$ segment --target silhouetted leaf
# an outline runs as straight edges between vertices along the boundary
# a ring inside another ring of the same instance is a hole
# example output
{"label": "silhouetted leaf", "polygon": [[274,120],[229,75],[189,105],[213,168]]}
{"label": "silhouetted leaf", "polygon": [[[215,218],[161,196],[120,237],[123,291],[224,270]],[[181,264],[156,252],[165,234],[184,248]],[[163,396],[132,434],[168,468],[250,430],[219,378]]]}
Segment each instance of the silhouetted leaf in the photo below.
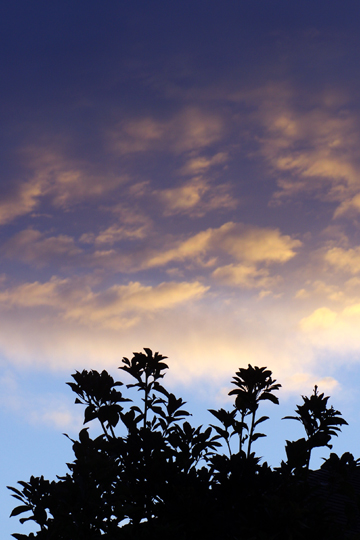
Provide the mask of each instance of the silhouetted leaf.
{"label": "silhouetted leaf", "polygon": [[279,404],[279,399],[271,393],[265,392],[264,393],[260,395],[258,399],[261,400],[268,400],[275,404]]}
{"label": "silhouetted leaf", "polygon": [[256,433],[252,435],[252,441],[256,441],[257,439],[262,437],[266,437],[266,435],[261,433]]}
{"label": "silhouetted leaf", "polygon": [[18,515],[24,512],[28,511],[32,509],[32,507],[28,505],[21,505],[23,506],[19,506],[13,509],[10,515],[10,517]]}
{"label": "silhouetted leaf", "polygon": [[270,418],[267,416],[263,416],[257,420],[254,424],[254,428],[255,427],[259,424],[267,420],[268,419]]}

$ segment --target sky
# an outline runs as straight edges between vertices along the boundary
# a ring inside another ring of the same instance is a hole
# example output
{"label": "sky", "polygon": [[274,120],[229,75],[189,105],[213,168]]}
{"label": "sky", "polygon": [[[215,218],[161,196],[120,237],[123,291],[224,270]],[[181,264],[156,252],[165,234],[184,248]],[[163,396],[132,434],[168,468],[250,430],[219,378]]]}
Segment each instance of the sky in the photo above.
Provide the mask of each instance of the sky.
{"label": "sky", "polygon": [[[0,425],[3,432],[0,499],[2,530],[8,539],[11,533],[32,530],[7,517],[16,503],[5,488],[34,474],[52,479],[66,472],[66,463],[72,460],[71,444],[62,433],[75,437],[82,425],[82,412],[66,384],[75,370],[106,369],[116,378],[122,357],[148,347],[167,356],[170,368],[164,384],[187,401],[195,423],[212,423],[208,408],[231,408],[230,382],[238,367],[267,366],[281,385],[279,407],[263,405],[271,420],[263,426],[269,437],[256,443],[256,451],[275,467],[285,458],[284,440],[302,437],[301,426],[280,418],[289,414],[317,384],[348,422],[332,449],[341,455],[347,449],[359,458],[360,308],[360,35],[360,5],[358,0],[289,2],[284,0],[197,0],[177,2],[134,0],[87,2],[18,0],[0,5],[0,255]],[[314,467],[330,452],[322,448],[315,457]]]}

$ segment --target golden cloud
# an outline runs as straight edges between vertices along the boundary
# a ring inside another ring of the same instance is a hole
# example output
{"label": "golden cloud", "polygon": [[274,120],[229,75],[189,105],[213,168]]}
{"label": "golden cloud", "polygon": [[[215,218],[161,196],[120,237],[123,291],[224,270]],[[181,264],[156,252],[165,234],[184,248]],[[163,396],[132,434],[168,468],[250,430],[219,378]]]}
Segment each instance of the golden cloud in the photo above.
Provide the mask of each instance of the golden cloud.
{"label": "golden cloud", "polygon": [[360,175],[360,167],[358,157],[358,149],[360,141],[357,117],[347,109],[343,99],[326,99],[326,96],[312,96],[308,108],[296,109],[293,104],[296,100],[296,91],[283,85],[269,85],[250,94],[239,95],[236,99],[255,103],[258,108],[255,117],[263,129],[263,134],[260,138],[261,152],[276,173],[285,173],[278,180],[279,189],[273,196],[274,203],[284,197],[292,197],[301,192],[313,192],[319,199],[341,203],[335,212],[334,217],[359,209]]}
{"label": "golden cloud", "polygon": [[111,149],[121,154],[128,154],[153,150],[170,150],[179,153],[201,149],[219,140],[223,133],[224,123],[219,115],[203,111],[198,108],[187,108],[167,121],[161,121],[149,117],[140,119],[123,122],[117,129],[109,134]]}
{"label": "golden cloud", "polygon": [[163,202],[166,208],[166,213],[169,214],[185,211],[192,209],[199,204],[203,196],[209,189],[209,183],[200,177],[199,178],[195,178],[181,186],[182,187],[165,189],[155,192]]}
{"label": "golden cloud", "polygon": [[153,191],[153,194],[158,197],[165,207],[164,214],[169,215],[180,213],[186,213],[190,215],[199,217],[205,215],[208,211],[223,209],[234,209],[237,205],[237,201],[230,193],[230,186],[226,184],[220,184],[214,185],[209,181],[201,177],[196,177],[178,187]]}
{"label": "golden cloud", "polygon": [[21,192],[27,201],[31,210],[38,202],[39,197],[49,195],[54,205],[63,208],[81,200],[106,194],[127,182],[129,178],[125,175],[116,175],[102,172],[94,175],[94,167],[89,167],[88,163],[68,158],[63,150],[55,145],[47,147],[31,145],[22,150],[21,156],[32,175],[32,180],[22,186]]}
{"label": "golden cloud", "polygon": [[244,227],[240,225],[232,224],[234,226],[229,228],[229,232],[222,237],[220,241],[223,250],[232,255],[239,260],[245,260],[253,262],[261,262],[259,261],[284,263],[294,257],[295,253],[294,249],[302,245],[301,241],[294,239],[287,235],[282,235],[278,229],[250,227]]}
{"label": "golden cloud", "polygon": [[4,224],[10,222],[20,216],[25,215],[33,211],[37,206],[39,202],[39,198],[44,192],[45,183],[40,179],[34,179],[30,181],[18,184],[14,191],[2,197],[0,204],[0,224]]}
{"label": "golden cloud", "polygon": [[[150,288],[137,283],[109,288],[99,293],[94,287],[85,287],[80,279],[76,282],[54,278],[52,283],[31,283],[4,291],[0,299],[0,348],[3,358],[19,365],[38,365],[42,368],[62,370],[89,368],[102,369],[115,368],[120,365],[121,357],[146,346],[168,355],[170,370],[166,380],[169,387],[183,383],[196,385],[201,378],[202,385],[228,384],[235,370],[250,363],[254,365],[267,365],[288,392],[307,392],[316,383],[335,385],[334,379],[324,380],[324,376],[330,377],[328,368],[317,362],[317,351],[319,334],[318,330],[304,332],[298,326],[299,312],[285,297],[276,299],[269,296],[260,303],[249,301],[248,295],[224,296],[205,293],[203,286],[195,283],[176,284],[172,283]],[[332,335],[334,327],[322,331],[324,343],[328,343],[327,330]],[[336,351],[337,343],[329,343]],[[287,388],[287,380],[292,380],[292,384]],[[358,326],[358,317],[352,316]],[[359,348],[358,340],[353,346]]]}
{"label": "golden cloud", "polygon": [[[219,267],[212,273],[212,277],[221,283],[232,286],[238,286],[248,288],[271,288],[278,283],[279,279],[278,277],[271,277],[269,274],[269,270],[264,268],[260,269],[253,265],[237,265],[231,264],[225,266]],[[266,294],[270,294],[269,290]]]}
{"label": "golden cloud", "polygon": [[356,195],[350,198],[343,201],[337,208],[334,213],[334,218],[341,217],[342,215],[349,214],[358,214],[360,210],[360,194],[356,194]]}
{"label": "golden cloud", "polygon": [[300,320],[300,325],[301,329],[305,331],[315,331],[320,330],[327,329],[331,327],[335,324],[337,317],[337,313],[326,307],[322,307],[317,309],[310,315]]}
{"label": "golden cloud", "polygon": [[76,246],[74,239],[66,235],[60,235],[51,237],[47,237],[38,230],[28,229],[18,233],[9,239],[2,247],[3,254],[7,257],[33,263],[39,266],[44,265],[52,260],[65,257],[72,258],[82,254],[82,250]]}
{"label": "golden cloud", "polygon": [[61,279],[53,276],[50,281],[43,283],[37,281],[30,283],[25,283],[18,286],[0,291],[0,303],[4,307],[27,307],[29,308],[41,306],[52,307],[63,309],[66,307],[69,301],[78,301],[82,296],[81,291],[77,291],[76,287],[72,287],[69,279]]}
{"label": "golden cloud", "polygon": [[188,159],[184,166],[180,169],[179,174],[184,175],[195,176],[199,174],[203,174],[205,172],[210,168],[214,166],[221,165],[228,161],[228,154],[225,152],[219,152],[212,157],[198,156]]}
{"label": "golden cloud", "polygon": [[144,264],[145,267],[161,266],[173,261],[182,260],[189,258],[197,258],[200,263],[207,253],[222,252],[233,257],[237,260],[253,263],[261,262],[272,263],[283,263],[294,257],[296,253],[294,249],[299,247],[303,244],[298,240],[294,239],[287,235],[282,235],[278,229],[250,227],[237,223],[229,222],[216,229],[209,228],[178,244],[173,248],[151,255]]}
{"label": "golden cloud", "polygon": [[74,319],[86,324],[97,323],[103,326],[113,328],[120,328],[129,323],[132,324],[138,321],[139,314],[151,313],[166,309],[171,309],[180,304],[197,299],[204,295],[208,288],[198,282],[188,283],[184,282],[180,283],[170,282],[161,284],[155,287],[141,285],[139,282],[130,282],[127,286],[116,285],[103,292],[89,295],[85,299],[81,305],[75,305],[68,308],[65,315],[66,319]]}
{"label": "golden cloud", "polygon": [[116,223],[106,229],[102,230],[99,234],[95,235],[94,233],[85,233],[79,238],[80,242],[98,245],[107,244],[112,245],[125,239],[142,239],[146,237],[148,233],[148,227],[144,224],[140,225],[128,226],[118,226]]}
{"label": "golden cloud", "polygon": [[[307,316],[300,320],[299,328],[306,336],[308,342],[318,350],[325,350],[337,355],[342,362],[345,354],[349,362],[354,361],[359,356],[359,335],[360,313],[360,301],[359,297],[341,309],[335,310],[325,306],[317,309]],[[347,302],[351,302],[352,298],[347,298]]]}
{"label": "golden cloud", "polygon": [[0,292],[0,303],[5,308],[18,307],[22,308],[49,307],[59,312],[65,320],[74,320],[86,325],[95,323],[101,327],[110,328],[122,328],[133,324],[139,320],[139,315],[156,312],[160,310],[173,309],[175,306],[201,298],[209,288],[198,282],[164,282],[155,287],[142,285],[138,282],[131,282],[127,285],[115,285],[100,292],[93,292],[90,286],[81,285],[78,280],[62,279],[54,277],[48,282],[42,283],[36,282],[23,284]]}
{"label": "golden cloud", "polygon": [[360,272],[360,247],[345,249],[339,247],[335,247],[330,249],[326,252],[324,257],[325,261],[329,263],[337,269],[349,272],[353,274],[356,274]]}
{"label": "golden cloud", "polygon": [[[63,264],[70,264],[79,259],[82,265],[116,269],[123,272],[131,272],[169,265],[171,263],[178,262],[195,264],[204,267],[215,267],[220,257],[241,262],[240,266],[221,265],[224,269],[213,275],[225,281],[225,271],[229,282],[231,273],[235,281],[240,279],[240,273],[245,278],[245,273],[253,272],[254,264],[283,264],[296,255],[296,249],[302,245],[300,241],[287,235],[282,235],[278,229],[250,227],[239,223],[228,222],[218,228],[211,228],[200,232],[184,240],[165,238],[165,247],[159,250],[141,245],[130,253],[124,253],[116,247],[110,247],[123,240],[143,240],[148,234],[152,224],[146,220],[134,221],[120,225],[114,224],[98,233],[85,233],[80,238],[80,242],[96,245],[95,251],[86,253],[76,245],[74,239],[66,235],[47,237],[39,231],[32,229],[27,229],[15,235],[2,246],[2,251],[5,256],[41,266],[55,260],[61,260]],[[265,278],[270,279],[265,271],[256,269],[256,282],[260,283],[260,276],[265,286]]]}

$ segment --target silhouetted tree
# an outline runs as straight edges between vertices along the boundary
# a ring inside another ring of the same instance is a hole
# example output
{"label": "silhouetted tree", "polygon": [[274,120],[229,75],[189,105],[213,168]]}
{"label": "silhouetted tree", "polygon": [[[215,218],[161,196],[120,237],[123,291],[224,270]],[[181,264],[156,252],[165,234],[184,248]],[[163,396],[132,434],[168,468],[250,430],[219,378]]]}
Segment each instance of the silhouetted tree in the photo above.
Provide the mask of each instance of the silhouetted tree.
{"label": "silhouetted tree", "polygon": [[[28,535],[16,533],[12,536],[18,540],[36,538],[41,540],[154,539],[191,540],[200,538],[285,540],[307,538],[350,538],[353,530],[333,519],[314,478],[309,476],[310,451],[313,447],[328,445],[332,435],[336,435],[345,422],[337,411],[327,406],[328,399],[315,390],[311,398],[303,397],[304,405],[297,408],[295,418],[303,423],[308,438],[286,444],[288,461],[274,471],[251,451],[253,443],[265,434],[256,432],[258,425],[267,420],[268,416],[255,417],[263,400],[278,404],[278,399],[274,394],[280,387],[268,369],[250,366],[239,369],[232,381],[236,388],[228,393],[236,397],[232,411],[209,410],[222,426],[194,427],[188,422],[189,412],[184,409],[185,402],[168,391],[161,383],[167,367],[164,356],[147,349],[135,354],[131,360],[124,358],[120,368],[135,380],[125,388],[140,391],[142,407],[121,393],[125,384],[112,378],[106,371],[84,371],[72,374],[73,382],[67,383],[76,395],[75,403],[84,405],[84,425],[97,420],[102,428],[102,434],[92,440],[88,427],[81,429],[78,440],[72,440],[75,459],[68,466],[69,472],[51,483],[42,477],[19,482],[20,488],[9,487],[13,495],[22,504],[12,510],[12,516],[28,513],[20,522],[33,520],[40,530]],[[327,463],[333,468],[337,458],[342,465],[357,469],[358,461],[335,457],[333,453]],[[232,452],[231,441],[232,436],[239,437],[239,450]],[[353,512],[359,512],[355,496],[351,499]],[[305,444],[304,456],[298,449]],[[242,448],[247,440],[246,452]],[[222,452],[225,444],[228,453]]]}
{"label": "silhouetted tree", "polygon": [[338,432],[341,431],[340,426],[348,424],[341,416],[340,411],[335,410],[331,405],[330,409],[327,405],[329,397],[318,393],[318,387],[315,385],[313,393],[310,398],[302,396],[303,401],[303,405],[297,405],[296,416],[287,416],[283,419],[293,419],[301,422],[305,430],[307,438],[302,438],[297,441],[292,442],[286,441],[286,451],[289,465],[294,468],[309,468],[311,452],[313,448],[325,446],[332,448],[329,443],[333,435],[338,436]]}

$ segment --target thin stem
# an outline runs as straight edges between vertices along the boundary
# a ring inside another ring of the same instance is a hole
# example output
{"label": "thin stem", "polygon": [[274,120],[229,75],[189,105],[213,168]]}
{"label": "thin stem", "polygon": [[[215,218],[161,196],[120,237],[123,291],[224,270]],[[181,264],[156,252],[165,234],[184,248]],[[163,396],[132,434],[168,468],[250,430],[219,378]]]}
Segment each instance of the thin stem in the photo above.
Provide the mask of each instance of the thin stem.
{"label": "thin stem", "polygon": [[226,438],[226,442],[229,452],[229,456],[231,459],[232,454],[230,445],[230,441],[227,439]]}
{"label": "thin stem", "polygon": [[147,417],[148,403],[148,391],[149,393],[148,384],[148,375],[145,371],[145,398],[144,403],[145,401],[144,416],[144,422],[143,427],[146,428]]}
{"label": "thin stem", "polygon": [[243,435],[243,427],[245,415],[245,413],[246,412],[242,411],[241,420],[241,426],[242,424],[241,430],[239,436],[239,452],[240,454],[242,450],[243,438],[242,433]]}
{"label": "thin stem", "polygon": [[253,434],[255,421],[256,411],[257,410],[254,410],[252,416],[251,428],[250,429],[248,447],[247,458],[249,458]]}
{"label": "thin stem", "polygon": [[[108,440],[112,439],[111,438],[105,427],[104,423],[99,419],[100,422],[105,435]],[[114,436],[115,438],[115,433]]]}

